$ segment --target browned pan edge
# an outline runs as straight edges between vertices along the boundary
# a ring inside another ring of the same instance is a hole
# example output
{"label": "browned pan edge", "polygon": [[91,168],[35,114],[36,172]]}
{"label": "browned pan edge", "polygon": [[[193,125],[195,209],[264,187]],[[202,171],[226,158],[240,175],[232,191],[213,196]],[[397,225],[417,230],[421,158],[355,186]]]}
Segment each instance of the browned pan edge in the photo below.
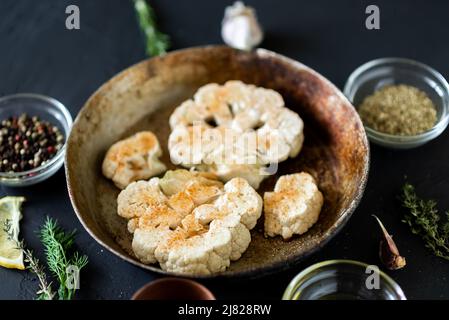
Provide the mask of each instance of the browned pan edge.
{"label": "browned pan edge", "polygon": [[[356,192],[356,196],[348,207],[342,213],[340,219],[336,221],[332,227],[324,234],[321,241],[318,245],[311,249],[290,259],[262,267],[255,270],[239,271],[226,271],[226,273],[220,273],[208,275],[190,275],[168,272],[156,267],[139,262],[111,247],[100,239],[95,234],[85,222],[82,217],[79,211],[76,199],[70,186],[71,175],[68,169],[67,162],[67,154],[70,152],[68,143],[64,163],[68,193],[75,212],[80,222],[88,233],[101,245],[108,250],[124,260],[132,264],[153,272],[164,275],[175,276],[197,279],[225,279],[238,277],[257,278],[289,269],[306,257],[316,252],[323,247],[342,229],[354,212],[361,200],[367,183],[370,163],[370,150],[368,140],[366,134],[363,134],[363,143],[367,152],[364,162],[362,176]],[[326,78],[312,69],[295,60],[286,57],[280,54],[264,49],[257,49],[254,53],[262,57],[269,57],[278,59],[290,65],[293,69],[306,70],[315,75],[334,89],[335,93],[337,94],[351,106],[352,105],[339,89]],[[109,80],[94,92],[85,104],[88,105],[91,100],[97,93],[102,91],[115,78],[123,76],[129,69],[147,62],[147,59],[129,67],[119,73]],[[183,51],[196,50],[204,48],[218,48],[223,46],[210,45],[177,50],[172,51],[172,53],[182,53]],[[83,107],[76,118],[73,125],[77,124],[84,109]],[[361,120],[358,118],[362,132],[365,133]],[[151,59],[158,59],[157,57]]]}

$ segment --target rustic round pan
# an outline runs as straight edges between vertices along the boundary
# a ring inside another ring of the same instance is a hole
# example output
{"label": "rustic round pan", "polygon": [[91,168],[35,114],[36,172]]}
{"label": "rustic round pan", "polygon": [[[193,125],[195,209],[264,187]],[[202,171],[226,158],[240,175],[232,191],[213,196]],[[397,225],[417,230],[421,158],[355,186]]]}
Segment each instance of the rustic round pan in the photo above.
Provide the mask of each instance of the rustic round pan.
{"label": "rustic round pan", "polygon": [[369,163],[369,147],[362,124],[354,108],[336,87],[323,77],[306,66],[275,53],[261,49],[251,52],[244,52],[221,46],[209,46],[178,51],[156,58],[144,61],[125,70],[106,83],[89,99],[76,118],[68,143],[65,164],[69,194],[76,213],[82,224],[95,240],[115,254],[127,261],[146,269],[165,274],[158,266],[141,264],[133,255],[131,248],[131,237],[126,228],[126,221],[116,214],[116,200],[119,190],[101,174],[101,163],[107,149],[115,142],[137,131],[148,129],[156,133],[163,147],[165,163],[173,169],[168,157],[167,142],[169,131],[168,118],[175,107],[184,100],[190,98],[199,87],[210,82],[223,83],[228,80],[235,79],[276,90],[284,97],[287,106],[298,113],[305,121],[305,142],[304,149],[297,158],[281,163],[277,174],[265,180],[259,190],[262,195],[265,190],[271,190],[280,175],[297,172],[305,170],[315,176],[324,195],[324,206],[318,222],[305,234],[286,242],[279,238],[265,239],[262,230],[262,220],[252,232],[252,241],[248,249],[240,260],[233,262],[226,272],[209,277],[224,276],[259,275],[290,267],[305,256],[320,248],[336,234],[349,218],[361,199],[367,179]]}

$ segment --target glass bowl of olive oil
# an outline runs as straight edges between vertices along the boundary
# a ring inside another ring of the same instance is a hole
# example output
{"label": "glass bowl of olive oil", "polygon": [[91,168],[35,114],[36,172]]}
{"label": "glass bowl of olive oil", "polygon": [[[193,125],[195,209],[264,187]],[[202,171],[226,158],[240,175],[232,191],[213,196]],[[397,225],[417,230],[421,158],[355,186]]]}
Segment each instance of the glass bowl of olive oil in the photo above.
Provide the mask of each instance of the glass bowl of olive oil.
{"label": "glass bowl of olive oil", "polygon": [[406,300],[405,295],[399,285],[390,277],[376,266],[352,260],[329,260],[312,265],[301,272],[291,281],[283,295],[283,300]]}
{"label": "glass bowl of olive oil", "polygon": [[[352,72],[344,87],[344,93],[360,114],[369,140],[377,145],[397,149],[407,149],[420,146],[438,137],[446,128],[449,122],[449,85],[445,78],[437,71],[429,66],[413,60],[401,58],[383,58],[370,61],[362,65]],[[396,87],[395,92],[400,91],[397,87],[407,87],[409,91],[415,89],[419,94],[404,100],[404,95],[388,96],[375,94],[388,88]],[[376,119],[378,127],[387,128],[392,125],[398,130],[379,130],[369,124],[369,120],[364,118],[361,112],[367,98],[371,100],[371,113],[372,119]],[[418,107],[423,104],[417,98],[421,95],[425,96],[424,101],[431,102],[434,114],[432,123],[427,127],[427,118],[420,115],[419,111],[424,109]],[[384,97],[384,101],[379,101],[380,96]],[[378,100],[372,100],[375,95]]]}

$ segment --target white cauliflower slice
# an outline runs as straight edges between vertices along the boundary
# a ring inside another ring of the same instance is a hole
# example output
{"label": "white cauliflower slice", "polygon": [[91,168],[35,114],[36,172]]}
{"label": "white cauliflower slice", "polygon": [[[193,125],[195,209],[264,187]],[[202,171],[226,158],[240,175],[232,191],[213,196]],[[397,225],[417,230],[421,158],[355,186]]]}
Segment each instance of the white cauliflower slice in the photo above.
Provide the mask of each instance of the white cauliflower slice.
{"label": "white cauliflower slice", "polygon": [[262,163],[275,163],[296,157],[299,153],[302,147],[304,139],[303,130],[303,123],[298,114],[287,108],[284,108],[279,110],[269,117],[265,123],[257,132],[259,153]]}
{"label": "white cauliflower slice", "polygon": [[204,225],[206,225],[213,221],[220,226],[228,229],[231,233],[231,247],[230,260],[233,261],[238,260],[248,247],[251,241],[251,236],[249,230],[245,225],[241,223],[241,217],[239,214],[227,211],[221,211],[214,205],[206,204],[196,208],[193,212],[194,218]]}
{"label": "white cauliflower slice", "polygon": [[128,219],[128,229],[133,235],[132,248],[137,258],[144,263],[159,263],[162,269],[173,272],[187,274],[207,274],[225,271],[232,261],[239,259],[247,249],[251,241],[250,229],[254,227],[262,212],[262,199],[247,181],[241,178],[234,178],[224,185],[207,174],[180,170],[167,172],[162,179],[153,178],[149,181],[140,181],[131,184],[118,195],[118,214]]}
{"label": "white cauliflower slice", "polygon": [[249,230],[243,223],[239,222],[240,218],[236,215],[231,214],[219,220],[215,220],[216,223],[221,225],[222,228],[227,228],[231,233],[231,252],[229,258],[231,261],[235,261],[241,258],[242,254],[246,251],[251,241],[251,235]]}
{"label": "white cauliflower slice", "polygon": [[[239,177],[245,179],[254,189],[258,189],[261,182],[265,179],[268,174],[265,167],[257,165],[247,165],[241,164],[227,165],[219,164],[217,165],[209,166],[204,168],[203,170],[210,170],[218,176],[224,181],[228,181],[235,177]],[[202,167],[199,167],[201,171]]]}
{"label": "white cauliflower slice", "polygon": [[184,221],[184,225],[173,232],[167,241],[159,245],[155,251],[156,258],[159,262],[162,269],[173,272],[185,274],[205,275],[224,271],[230,264],[232,233],[228,228],[222,227],[213,220],[207,229],[195,220],[193,215],[189,215]]}
{"label": "white cauliflower slice", "polygon": [[137,228],[134,232],[132,244],[132,248],[137,258],[141,261],[146,264],[152,264],[157,262],[154,253],[159,244],[164,242],[168,240],[172,232],[168,226],[162,226],[155,228],[149,228],[145,229]]}
{"label": "white cauliflower slice", "polygon": [[118,188],[123,189],[133,181],[145,179],[155,176],[165,171],[166,167],[159,159],[162,153],[159,143],[155,135],[149,131],[142,131],[126,139],[120,141],[112,145],[107,152],[102,165],[102,169],[104,176],[112,180]]}
{"label": "white cauliflower slice", "polygon": [[220,181],[217,181],[217,176],[213,174],[209,173],[192,171],[183,170],[182,168],[177,170],[170,170],[165,173],[163,178],[159,182],[160,187],[164,194],[170,196],[180,192],[184,190],[187,184],[193,180],[197,181],[206,186],[215,186],[221,188],[224,186]]}
{"label": "white cauliflower slice", "polygon": [[285,107],[282,96],[274,90],[261,88],[238,81],[228,81],[224,85],[208,84],[198,89],[193,98],[182,103],[173,113],[170,118],[170,125],[172,129],[169,139],[169,149],[172,162],[190,168],[195,167],[205,171],[214,173],[222,180],[226,182],[235,177],[245,177],[254,188],[258,188],[259,184],[268,175],[264,174],[264,166],[283,161],[290,157],[296,157],[301,150],[304,138],[303,133],[303,122],[299,115]]}
{"label": "white cauliflower slice", "polygon": [[117,199],[118,207],[118,215],[128,219],[138,218],[147,215],[151,215],[155,210],[158,214],[164,211],[171,213],[173,211],[187,215],[193,210],[194,206],[211,201],[221,194],[224,185],[219,181],[212,179],[212,176],[208,176],[201,173],[192,172],[185,170],[176,170],[174,171],[167,171],[163,178],[153,178],[148,181],[139,181],[131,183],[128,187],[120,192]]}
{"label": "white cauliflower slice", "polygon": [[157,262],[154,256],[154,252],[159,244],[162,243],[168,239],[174,229],[181,224],[182,220],[186,215],[184,212],[177,212],[169,207],[162,205],[153,208],[139,218],[132,220],[137,220],[136,226],[131,231],[128,223],[128,230],[133,233],[132,249],[138,259],[145,263],[153,263]]}
{"label": "white cauliflower slice", "polygon": [[139,181],[131,183],[123,190],[119,194],[117,200],[117,212],[119,216],[129,219],[141,217],[151,211],[155,207],[161,206],[166,203],[168,199],[162,192],[159,187],[159,178],[153,178],[148,181]]}
{"label": "white cauliflower slice", "polygon": [[201,173],[191,172],[184,170],[169,171],[160,179],[156,177],[146,181],[139,181],[131,183],[127,188],[121,191],[117,198],[118,208],[118,215],[128,219],[128,231],[134,234],[132,245],[135,254],[143,263],[155,263],[154,252],[158,244],[169,236],[181,223],[184,218],[191,213],[195,206],[212,200],[222,193],[223,185],[220,181],[214,180],[213,176]]}
{"label": "white cauliflower slice", "polygon": [[285,239],[289,239],[295,234],[299,235],[304,233],[315,224],[318,219],[323,203],[323,195],[319,190],[313,177],[307,173],[303,172],[294,174],[286,175],[280,177],[275,185],[274,192],[265,192],[264,197],[264,212],[265,222],[264,226],[266,235],[272,237],[280,235]]}
{"label": "white cauliflower slice", "polygon": [[192,213],[184,218],[180,227],[178,227],[166,242],[159,245],[155,251],[155,256],[164,270],[180,273],[207,274],[224,271],[232,261],[238,260],[247,249],[251,241],[251,236],[249,230],[253,228],[261,214],[262,208],[262,199],[246,180],[239,178],[234,178],[224,185],[224,193],[211,203],[201,205],[194,209]]}
{"label": "white cauliflower slice", "polygon": [[254,228],[261,215],[263,203],[260,196],[249,184],[245,179],[239,178],[234,178],[224,185],[224,194],[220,197],[217,200],[214,204],[219,211],[229,212],[240,216],[241,222],[250,230]]}

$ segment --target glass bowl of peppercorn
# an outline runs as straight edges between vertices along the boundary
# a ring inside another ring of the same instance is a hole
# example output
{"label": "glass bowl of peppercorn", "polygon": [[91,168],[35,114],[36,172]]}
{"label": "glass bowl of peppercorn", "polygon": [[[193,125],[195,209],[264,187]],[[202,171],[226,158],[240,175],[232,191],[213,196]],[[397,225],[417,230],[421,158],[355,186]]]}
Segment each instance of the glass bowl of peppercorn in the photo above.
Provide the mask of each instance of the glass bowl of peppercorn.
{"label": "glass bowl of peppercorn", "polygon": [[0,184],[13,187],[32,185],[47,179],[60,169],[64,161],[65,145],[72,123],[72,118],[69,112],[62,103],[52,98],[41,95],[25,93],[11,95],[0,98]]}
{"label": "glass bowl of peppercorn", "polygon": [[443,76],[431,67],[416,61],[402,58],[381,58],[365,63],[354,71],[349,77],[343,92],[356,108],[365,127],[367,135],[371,142],[386,147],[400,149],[407,149],[420,146],[439,136],[447,127],[449,120],[449,85]]}

